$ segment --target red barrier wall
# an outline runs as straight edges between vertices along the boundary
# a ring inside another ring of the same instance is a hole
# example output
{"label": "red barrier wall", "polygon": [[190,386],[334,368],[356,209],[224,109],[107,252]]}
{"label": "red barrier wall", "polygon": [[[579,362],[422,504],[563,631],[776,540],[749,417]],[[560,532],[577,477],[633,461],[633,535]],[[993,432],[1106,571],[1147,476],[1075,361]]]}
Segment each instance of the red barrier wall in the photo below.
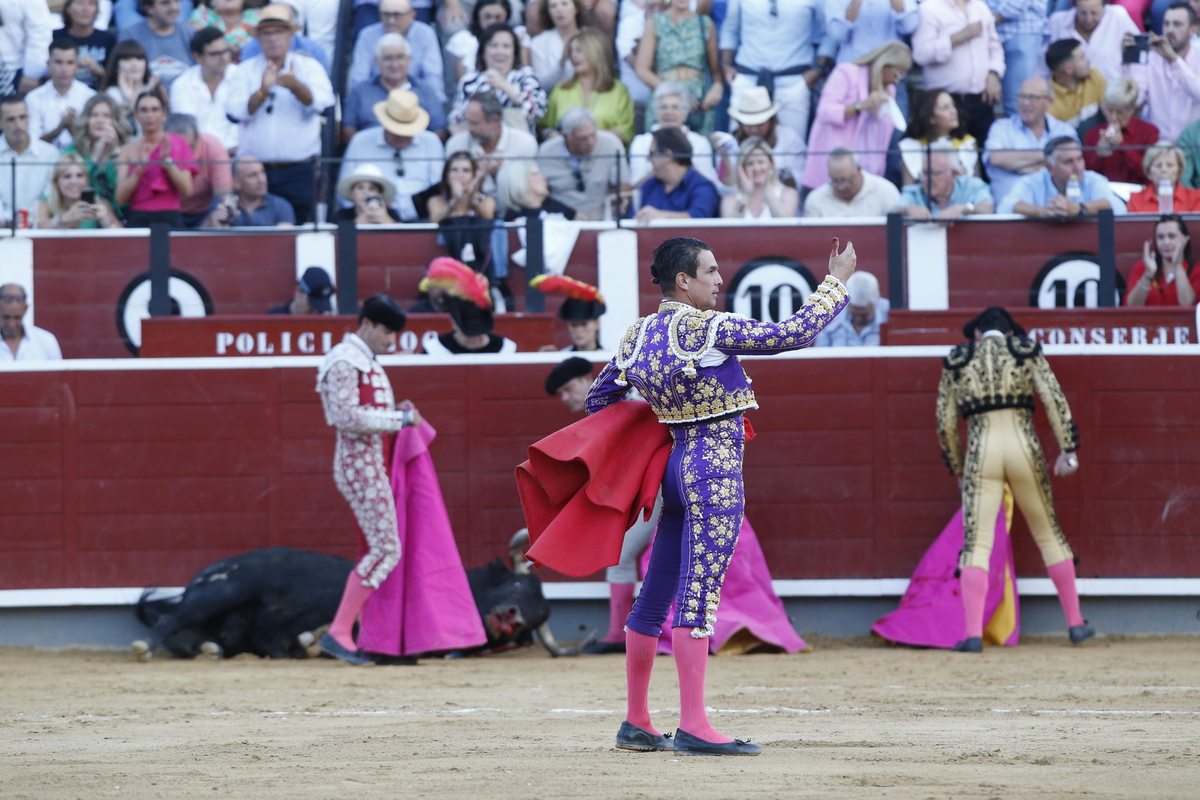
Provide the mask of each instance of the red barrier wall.
{"label": "red barrier wall", "polygon": [[[9,372],[4,375],[5,402],[0,416],[0,588],[178,585],[214,559],[264,545],[285,544],[354,556],[352,520],[330,477],[333,440],[313,389],[314,368],[274,368]],[[746,453],[747,506],[775,578],[905,577],[957,507],[956,486],[942,464],[933,428],[939,361],[936,357],[859,359],[779,359],[747,361],[762,408],[750,416],[760,435]],[[1079,555],[1081,576],[1200,576],[1200,374],[1196,356],[1051,356],[1080,426],[1082,467],[1076,479],[1054,481],[1062,523]],[[547,364],[389,367],[397,396],[413,398],[440,433],[432,449],[464,562],[473,567],[503,553],[509,535],[523,525],[512,472],[531,442],[575,419],[561,404],[541,391]],[[1035,549],[1019,521],[1015,544],[1020,574],[1041,575]],[[1043,442],[1052,442],[1043,414],[1038,412]]]}

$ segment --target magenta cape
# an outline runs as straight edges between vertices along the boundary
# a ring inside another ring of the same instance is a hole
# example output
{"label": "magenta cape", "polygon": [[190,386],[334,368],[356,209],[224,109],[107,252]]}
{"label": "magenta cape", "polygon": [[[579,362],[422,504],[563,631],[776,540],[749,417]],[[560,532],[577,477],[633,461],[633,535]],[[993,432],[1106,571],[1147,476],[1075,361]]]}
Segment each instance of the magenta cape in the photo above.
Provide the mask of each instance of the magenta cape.
{"label": "magenta cape", "polygon": [[[755,533],[747,518],[743,517],[739,537],[728,568],[717,611],[713,637],[709,637],[709,649],[712,654],[740,654],[764,645],[791,653],[806,649],[808,646],[796,632],[787,615],[782,602],[772,588],[770,572]],[[658,650],[659,654],[672,654],[671,625],[674,609],[673,603],[659,641]],[[641,558],[641,568],[644,575],[649,559],[650,547]]]}
{"label": "magenta cape", "polygon": [[[887,640],[912,646],[949,648],[966,637],[964,612],[959,579],[955,575],[964,539],[961,507],[919,562],[897,610],[882,617],[872,625],[872,632]],[[984,641],[993,645],[1016,645],[1019,638],[1019,602],[1015,585],[1011,540],[1007,529],[1005,509],[1002,504],[996,524],[994,544],[989,565],[989,585],[984,614]]]}
{"label": "magenta cape", "polygon": [[400,562],[378,589],[372,593],[361,612],[358,644],[365,651],[396,656],[460,649],[486,644],[486,635],[464,571],[428,447],[437,433],[426,421],[417,426],[404,428],[396,435],[390,474],[397,512],[401,553]]}

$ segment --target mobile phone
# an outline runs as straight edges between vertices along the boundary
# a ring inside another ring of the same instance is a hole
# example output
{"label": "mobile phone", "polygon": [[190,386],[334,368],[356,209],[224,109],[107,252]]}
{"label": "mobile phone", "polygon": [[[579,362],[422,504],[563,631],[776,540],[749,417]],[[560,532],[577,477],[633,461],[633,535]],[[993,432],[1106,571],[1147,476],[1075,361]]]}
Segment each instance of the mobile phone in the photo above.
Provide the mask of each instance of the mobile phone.
{"label": "mobile phone", "polygon": [[1134,41],[1134,45],[1123,48],[1122,64],[1132,64],[1140,62],[1140,54],[1149,50],[1149,34],[1134,34],[1132,37]]}
{"label": "mobile phone", "polygon": [[383,206],[383,201],[381,195],[370,195],[365,200],[365,204],[368,206]]}
{"label": "mobile phone", "polygon": [[82,202],[89,204],[94,204],[96,200],[96,192],[94,188],[87,188],[82,190],[81,197]]}

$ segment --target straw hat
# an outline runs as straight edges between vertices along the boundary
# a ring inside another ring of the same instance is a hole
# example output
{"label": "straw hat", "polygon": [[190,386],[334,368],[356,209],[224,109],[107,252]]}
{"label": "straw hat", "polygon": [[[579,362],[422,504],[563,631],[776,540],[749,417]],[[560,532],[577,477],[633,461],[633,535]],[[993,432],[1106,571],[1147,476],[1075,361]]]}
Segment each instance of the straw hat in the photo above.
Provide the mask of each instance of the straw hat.
{"label": "straw hat", "polygon": [[285,3],[272,3],[259,10],[258,22],[250,31],[253,36],[258,37],[260,28],[266,25],[281,25],[294,32],[298,31],[301,27],[293,21],[291,9]]}
{"label": "straw hat", "polygon": [[781,108],[781,103],[772,103],[767,88],[759,86],[752,86],[744,89],[734,96],[735,104],[731,106],[728,112],[730,117],[745,125],[756,125],[764,123],[776,115]]}
{"label": "straw hat", "polygon": [[342,178],[337,185],[337,193],[345,200],[352,201],[350,194],[352,187],[357,183],[364,181],[374,183],[380,189],[384,203],[389,204],[395,193],[394,184],[386,178],[378,166],[370,163],[364,163],[358,165],[352,174]]}
{"label": "straw hat", "polygon": [[373,111],[377,119],[386,130],[396,135],[411,137],[428,128],[430,116],[426,110],[420,107],[417,95],[412,91],[396,89],[389,92],[387,99],[374,104]]}

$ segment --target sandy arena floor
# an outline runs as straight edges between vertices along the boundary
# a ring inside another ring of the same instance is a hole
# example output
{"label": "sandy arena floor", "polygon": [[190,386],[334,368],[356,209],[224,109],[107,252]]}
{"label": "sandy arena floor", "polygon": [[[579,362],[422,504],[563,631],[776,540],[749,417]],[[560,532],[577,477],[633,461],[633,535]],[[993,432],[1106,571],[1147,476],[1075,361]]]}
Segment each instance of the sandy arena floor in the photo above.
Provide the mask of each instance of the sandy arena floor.
{"label": "sandy arena floor", "polygon": [[[792,797],[851,798],[1200,798],[1200,638],[1106,639],[1073,649],[1063,639],[970,655],[821,640],[814,652],[792,656],[758,655],[712,659],[709,671],[709,700],[718,728],[764,745],[764,755],[753,759],[679,758],[670,753],[635,754],[616,751],[611,743],[623,714],[623,659],[613,656],[553,660],[538,648],[491,657],[454,661],[428,660],[415,667],[353,668],[327,660],[274,662],[245,657],[224,662],[160,660],[141,665],[125,654],[0,649],[0,798],[297,798],[420,797],[440,798]],[[673,661],[659,657],[651,696],[660,728],[674,726],[677,701]]]}

